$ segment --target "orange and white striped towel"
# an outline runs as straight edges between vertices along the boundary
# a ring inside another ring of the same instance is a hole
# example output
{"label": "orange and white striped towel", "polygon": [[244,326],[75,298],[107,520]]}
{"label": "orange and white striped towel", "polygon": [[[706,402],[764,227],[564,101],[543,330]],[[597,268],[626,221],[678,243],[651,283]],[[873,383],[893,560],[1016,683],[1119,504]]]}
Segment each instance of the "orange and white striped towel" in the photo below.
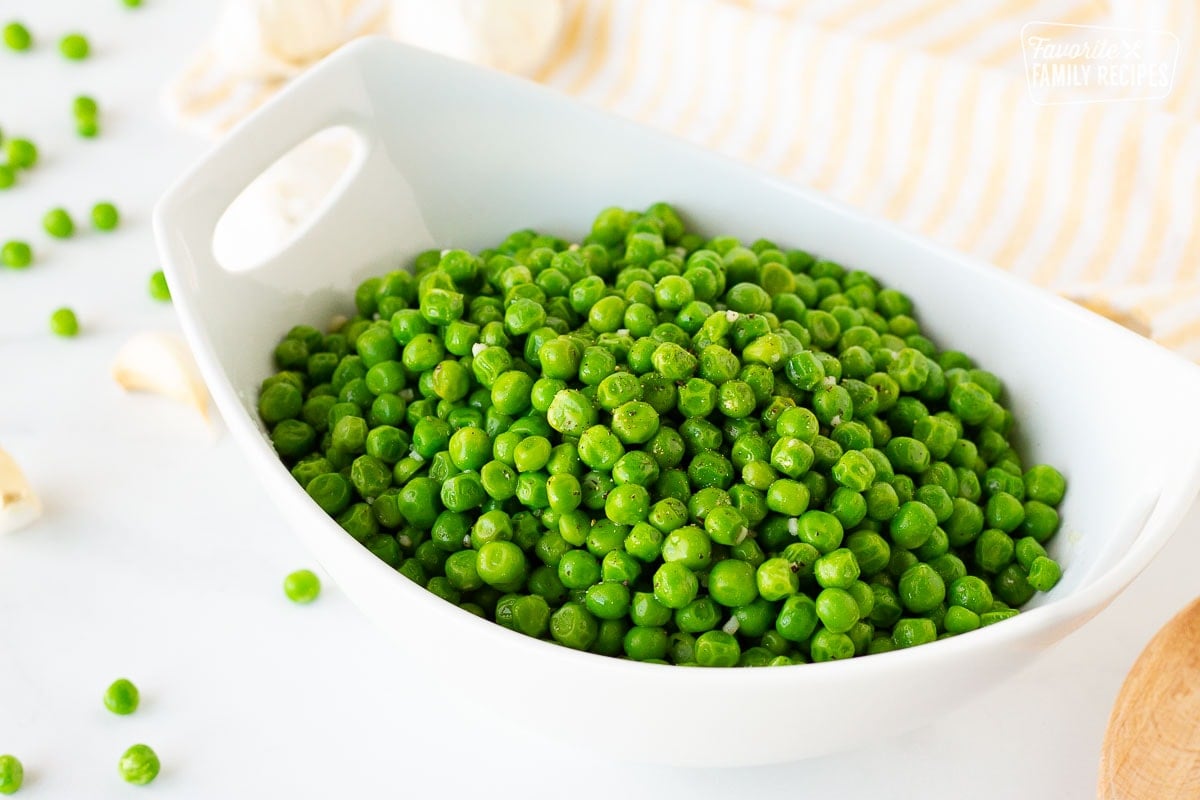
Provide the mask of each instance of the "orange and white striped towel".
{"label": "orange and white striped towel", "polygon": [[[798,181],[1000,266],[1107,314],[1193,359],[1200,359],[1200,7],[1192,0],[984,0],[970,3],[911,0],[563,0],[563,26],[557,41],[532,78],[569,94]],[[1179,40],[1178,68],[1170,94],[1159,100],[1037,105],[1028,90],[1021,44],[1021,26],[1033,21],[1171,31]]]}

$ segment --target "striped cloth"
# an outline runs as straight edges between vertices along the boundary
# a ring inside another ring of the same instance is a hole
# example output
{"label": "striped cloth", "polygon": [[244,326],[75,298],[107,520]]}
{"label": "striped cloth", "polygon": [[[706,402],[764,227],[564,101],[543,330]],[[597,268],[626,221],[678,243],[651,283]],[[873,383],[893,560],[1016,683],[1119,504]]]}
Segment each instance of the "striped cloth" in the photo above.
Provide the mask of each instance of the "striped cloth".
{"label": "striped cloth", "polygon": [[[1192,359],[1200,359],[1200,63],[1197,57],[1200,8],[1193,0],[1127,0],[1128,9],[1089,0],[979,0],[967,4],[932,0],[743,0],[569,0],[563,39],[534,79],[593,103],[784,176],[1003,267],[1117,320]],[[1174,88],[1166,100],[1043,106],[1029,100],[1020,39],[1020,27],[1033,20],[1171,30],[1182,40]]]}
{"label": "striped cloth", "polygon": [[[532,78],[594,104],[774,172],[1005,268],[1154,338],[1188,358],[1200,360],[1200,6],[1193,0],[978,0],[968,3],[918,0],[564,0],[562,33]],[[1174,87],[1164,100],[1035,105],[1026,82],[1020,28],[1031,21],[1172,31],[1180,41]],[[248,111],[283,81],[278,77],[219,93],[222,102],[196,101],[208,116],[228,121]],[[211,62],[201,57],[198,75],[211,85]],[[384,0],[340,0],[343,4],[373,6]]]}

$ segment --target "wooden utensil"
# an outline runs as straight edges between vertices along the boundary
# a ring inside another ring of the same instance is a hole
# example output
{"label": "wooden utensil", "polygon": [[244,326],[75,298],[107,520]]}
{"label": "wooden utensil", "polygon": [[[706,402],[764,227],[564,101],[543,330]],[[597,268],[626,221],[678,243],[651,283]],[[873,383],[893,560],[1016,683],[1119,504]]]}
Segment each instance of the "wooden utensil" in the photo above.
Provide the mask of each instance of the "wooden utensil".
{"label": "wooden utensil", "polygon": [[1101,755],[1098,795],[1104,800],[1194,800],[1200,797],[1200,602],[1199,598],[1170,620],[1146,646],[1126,678],[1113,707]]}

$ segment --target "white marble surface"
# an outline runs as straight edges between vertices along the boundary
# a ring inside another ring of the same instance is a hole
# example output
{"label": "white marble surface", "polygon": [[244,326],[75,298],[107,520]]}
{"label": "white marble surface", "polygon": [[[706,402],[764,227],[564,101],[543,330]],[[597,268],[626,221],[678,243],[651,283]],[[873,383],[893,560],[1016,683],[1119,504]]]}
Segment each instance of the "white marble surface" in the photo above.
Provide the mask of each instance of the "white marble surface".
{"label": "white marble surface", "polygon": [[[148,221],[154,198],[204,145],[172,131],[159,114],[157,96],[164,79],[180,66],[214,12],[211,3],[155,0],[130,13],[116,0],[0,0],[0,18],[23,18],[40,39],[38,50],[22,56],[0,51],[0,126],[11,135],[29,134],[42,147],[44,163],[15,189],[0,195],[0,239],[23,236],[37,243],[39,262],[28,272],[0,271],[0,441],[23,465],[47,503],[42,523],[0,540],[0,751],[20,755],[28,772],[21,798],[119,798],[138,792],[176,798],[349,797],[625,797],[1070,798],[1093,796],[1098,755],[1110,706],[1123,675],[1154,630],[1196,593],[1200,509],[1195,509],[1160,559],[1109,610],[1016,678],[962,708],[899,741],[876,743],[859,752],[787,766],[724,771],[680,770],[610,763],[524,736],[456,709],[434,688],[414,684],[402,656],[373,631],[331,584],[313,607],[294,607],[281,596],[282,576],[311,562],[264,498],[219,423],[210,432],[185,409],[154,397],[124,397],[106,374],[112,355],[128,334],[145,328],[175,328],[171,310],[148,299],[144,281],[156,264]],[[85,232],[70,242],[47,242],[38,222],[47,208],[66,204],[78,217],[101,198],[112,198],[126,214],[121,231],[107,235]],[[116,775],[116,758],[133,742],[149,742],[163,757],[163,773],[149,789],[129,788]],[[70,98],[83,91],[95,94],[104,110],[104,136],[90,143],[73,137]],[[106,684],[117,676],[129,676],[143,689],[143,708],[130,718],[114,717],[99,702]],[[73,28],[91,36],[96,56],[85,64],[66,63],[55,52],[56,37]],[[61,303],[75,306],[85,332],[75,341],[57,340],[46,329],[47,314]],[[819,730],[820,720],[796,721],[807,731]]]}

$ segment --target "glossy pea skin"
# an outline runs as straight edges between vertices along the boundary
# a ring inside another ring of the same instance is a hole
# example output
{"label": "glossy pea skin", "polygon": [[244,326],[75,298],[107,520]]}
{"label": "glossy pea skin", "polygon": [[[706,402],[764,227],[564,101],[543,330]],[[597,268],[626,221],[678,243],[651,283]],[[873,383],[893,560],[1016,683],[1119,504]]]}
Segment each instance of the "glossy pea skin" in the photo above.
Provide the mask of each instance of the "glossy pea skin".
{"label": "glossy pea skin", "polygon": [[1004,621],[1036,592],[1054,590],[1063,572],[1044,546],[1058,531],[1066,480],[1052,466],[1028,464],[1013,443],[1018,421],[1002,401],[1001,379],[926,337],[911,299],[859,270],[769,242],[698,236],[664,203],[642,211],[608,208],[579,245],[530,230],[516,231],[483,253],[432,249],[357,288],[351,318],[325,333],[304,323],[290,329],[273,353],[277,373],[262,383],[259,412],[286,467],[318,504],[375,556],[437,596],[517,632],[598,654],[679,664],[728,667],[828,661],[912,646]]}

